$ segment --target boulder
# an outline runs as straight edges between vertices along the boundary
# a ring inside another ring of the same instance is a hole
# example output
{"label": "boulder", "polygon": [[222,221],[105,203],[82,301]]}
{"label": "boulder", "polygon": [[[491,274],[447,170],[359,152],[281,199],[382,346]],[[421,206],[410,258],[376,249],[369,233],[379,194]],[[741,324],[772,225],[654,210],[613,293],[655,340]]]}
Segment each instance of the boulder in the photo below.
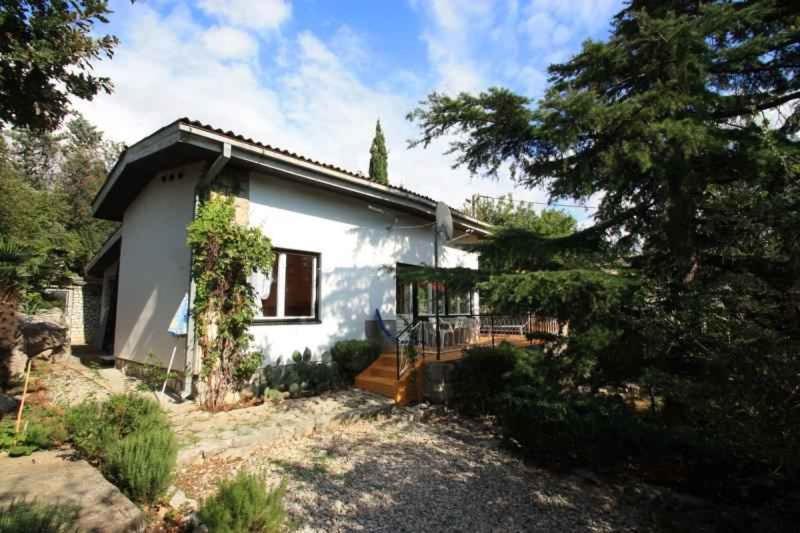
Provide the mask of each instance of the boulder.
{"label": "boulder", "polygon": [[20,329],[22,337],[22,345],[25,352],[29,357],[52,357],[69,353],[69,329],[62,311],[58,309],[52,309],[47,312],[31,316],[23,315],[20,325]]}

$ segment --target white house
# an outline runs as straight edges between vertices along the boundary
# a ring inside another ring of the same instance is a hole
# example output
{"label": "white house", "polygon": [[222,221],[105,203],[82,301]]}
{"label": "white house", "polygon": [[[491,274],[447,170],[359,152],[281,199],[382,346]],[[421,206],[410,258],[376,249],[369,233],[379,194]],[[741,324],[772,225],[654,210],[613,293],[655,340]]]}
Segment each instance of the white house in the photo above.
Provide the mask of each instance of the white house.
{"label": "white house", "polygon": [[[376,309],[391,330],[400,316],[431,313],[430,287],[397,286],[397,266],[432,265],[434,258],[433,225],[437,201],[402,188],[377,184],[355,173],[183,118],[166,126],[124,150],[93,203],[94,217],[121,222],[121,227],[90,264],[90,273],[105,280],[101,319],[118,365],[151,362],[165,367],[174,348],[176,355],[173,367],[188,377],[198,368],[193,337],[173,337],[166,331],[183,297],[191,292],[190,252],[186,244],[186,228],[194,214],[197,187],[218,178],[227,180],[236,190],[237,221],[259,227],[271,240],[278,256],[260,313],[252,326],[255,347],[262,352],[267,363],[308,347],[317,357],[338,340],[380,334],[374,324]],[[453,210],[455,237],[440,247],[440,266],[477,268],[477,256],[458,247],[488,234],[486,224]],[[448,294],[443,312],[467,314],[478,304],[470,295]]]}

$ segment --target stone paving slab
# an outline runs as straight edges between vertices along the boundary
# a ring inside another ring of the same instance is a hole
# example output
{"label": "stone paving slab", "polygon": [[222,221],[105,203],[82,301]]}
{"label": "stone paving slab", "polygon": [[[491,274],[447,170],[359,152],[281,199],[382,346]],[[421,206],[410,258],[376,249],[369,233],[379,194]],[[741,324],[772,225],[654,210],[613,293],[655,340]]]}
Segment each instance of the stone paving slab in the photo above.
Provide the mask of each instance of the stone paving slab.
{"label": "stone paving slab", "polygon": [[29,457],[13,458],[0,455],[0,506],[4,506],[14,500],[37,501],[41,503],[75,505],[79,508],[77,528],[80,532],[105,533],[144,531],[145,515],[141,510],[85,460],[72,460],[70,450],[36,452]]}
{"label": "stone paving slab", "polygon": [[221,454],[227,457],[243,456],[252,448],[297,438],[332,429],[338,426],[391,411],[394,403],[389,399],[354,389],[327,393],[315,397],[287,400],[276,404],[269,402],[257,406],[216,413],[204,412],[194,403],[174,404],[167,407],[181,447],[178,456],[178,464],[188,464]]}

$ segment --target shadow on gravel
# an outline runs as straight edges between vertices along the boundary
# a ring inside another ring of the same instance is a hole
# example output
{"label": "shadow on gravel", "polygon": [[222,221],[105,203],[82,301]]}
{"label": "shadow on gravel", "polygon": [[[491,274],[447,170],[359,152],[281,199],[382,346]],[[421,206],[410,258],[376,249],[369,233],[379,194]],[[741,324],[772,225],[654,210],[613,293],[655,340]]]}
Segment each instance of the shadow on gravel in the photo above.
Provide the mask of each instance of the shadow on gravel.
{"label": "shadow on gravel", "polygon": [[[415,430],[413,425],[403,426],[392,420],[385,422],[375,422],[381,432],[358,438],[333,437],[315,442],[308,449],[309,464],[273,460],[272,464],[297,483],[302,484],[315,495],[314,508],[304,510],[305,527],[317,531],[327,531],[334,527],[344,530],[397,531],[644,531],[631,508],[622,509],[614,497],[574,480],[527,467],[498,448],[494,439],[474,434],[453,424],[427,424],[415,427],[423,428],[424,434]],[[338,474],[327,465],[338,457],[353,462],[351,469]]]}

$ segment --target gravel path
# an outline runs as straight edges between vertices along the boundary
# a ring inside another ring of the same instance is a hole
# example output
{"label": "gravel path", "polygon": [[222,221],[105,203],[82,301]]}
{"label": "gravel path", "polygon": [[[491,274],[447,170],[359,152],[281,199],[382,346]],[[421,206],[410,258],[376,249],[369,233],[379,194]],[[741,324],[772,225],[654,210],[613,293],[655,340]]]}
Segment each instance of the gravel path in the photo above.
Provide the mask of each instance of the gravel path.
{"label": "gravel path", "polygon": [[125,377],[117,368],[99,367],[94,368],[83,365],[76,357],[65,357],[59,361],[51,362],[40,361],[36,369],[36,374],[33,378],[46,388],[50,401],[64,405],[72,405],[89,398],[102,400],[115,393],[120,393],[136,390],[136,381]]}
{"label": "gravel path", "polygon": [[266,448],[254,449],[248,457],[241,459],[213,458],[203,463],[185,467],[180,473],[177,484],[191,497],[201,499],[213,491],[217,480],[233,475],[239,469],[261,472],[270,486],[287,479],[287,507],[303,532],[361,531],[378,532],[422,531],[426,532],[453,531],[485,532],[544,531],[548,532],[575,531],[644,531],[636,510],[620,502],[613,490],[526,466],[498,446],[495,440],[478,426],[469,426],[455,418],[441,417],[425,423],[414,422],[408,415],[396,414],[387,419],[359,422],[343,427],[335,433],[318,434]]}

